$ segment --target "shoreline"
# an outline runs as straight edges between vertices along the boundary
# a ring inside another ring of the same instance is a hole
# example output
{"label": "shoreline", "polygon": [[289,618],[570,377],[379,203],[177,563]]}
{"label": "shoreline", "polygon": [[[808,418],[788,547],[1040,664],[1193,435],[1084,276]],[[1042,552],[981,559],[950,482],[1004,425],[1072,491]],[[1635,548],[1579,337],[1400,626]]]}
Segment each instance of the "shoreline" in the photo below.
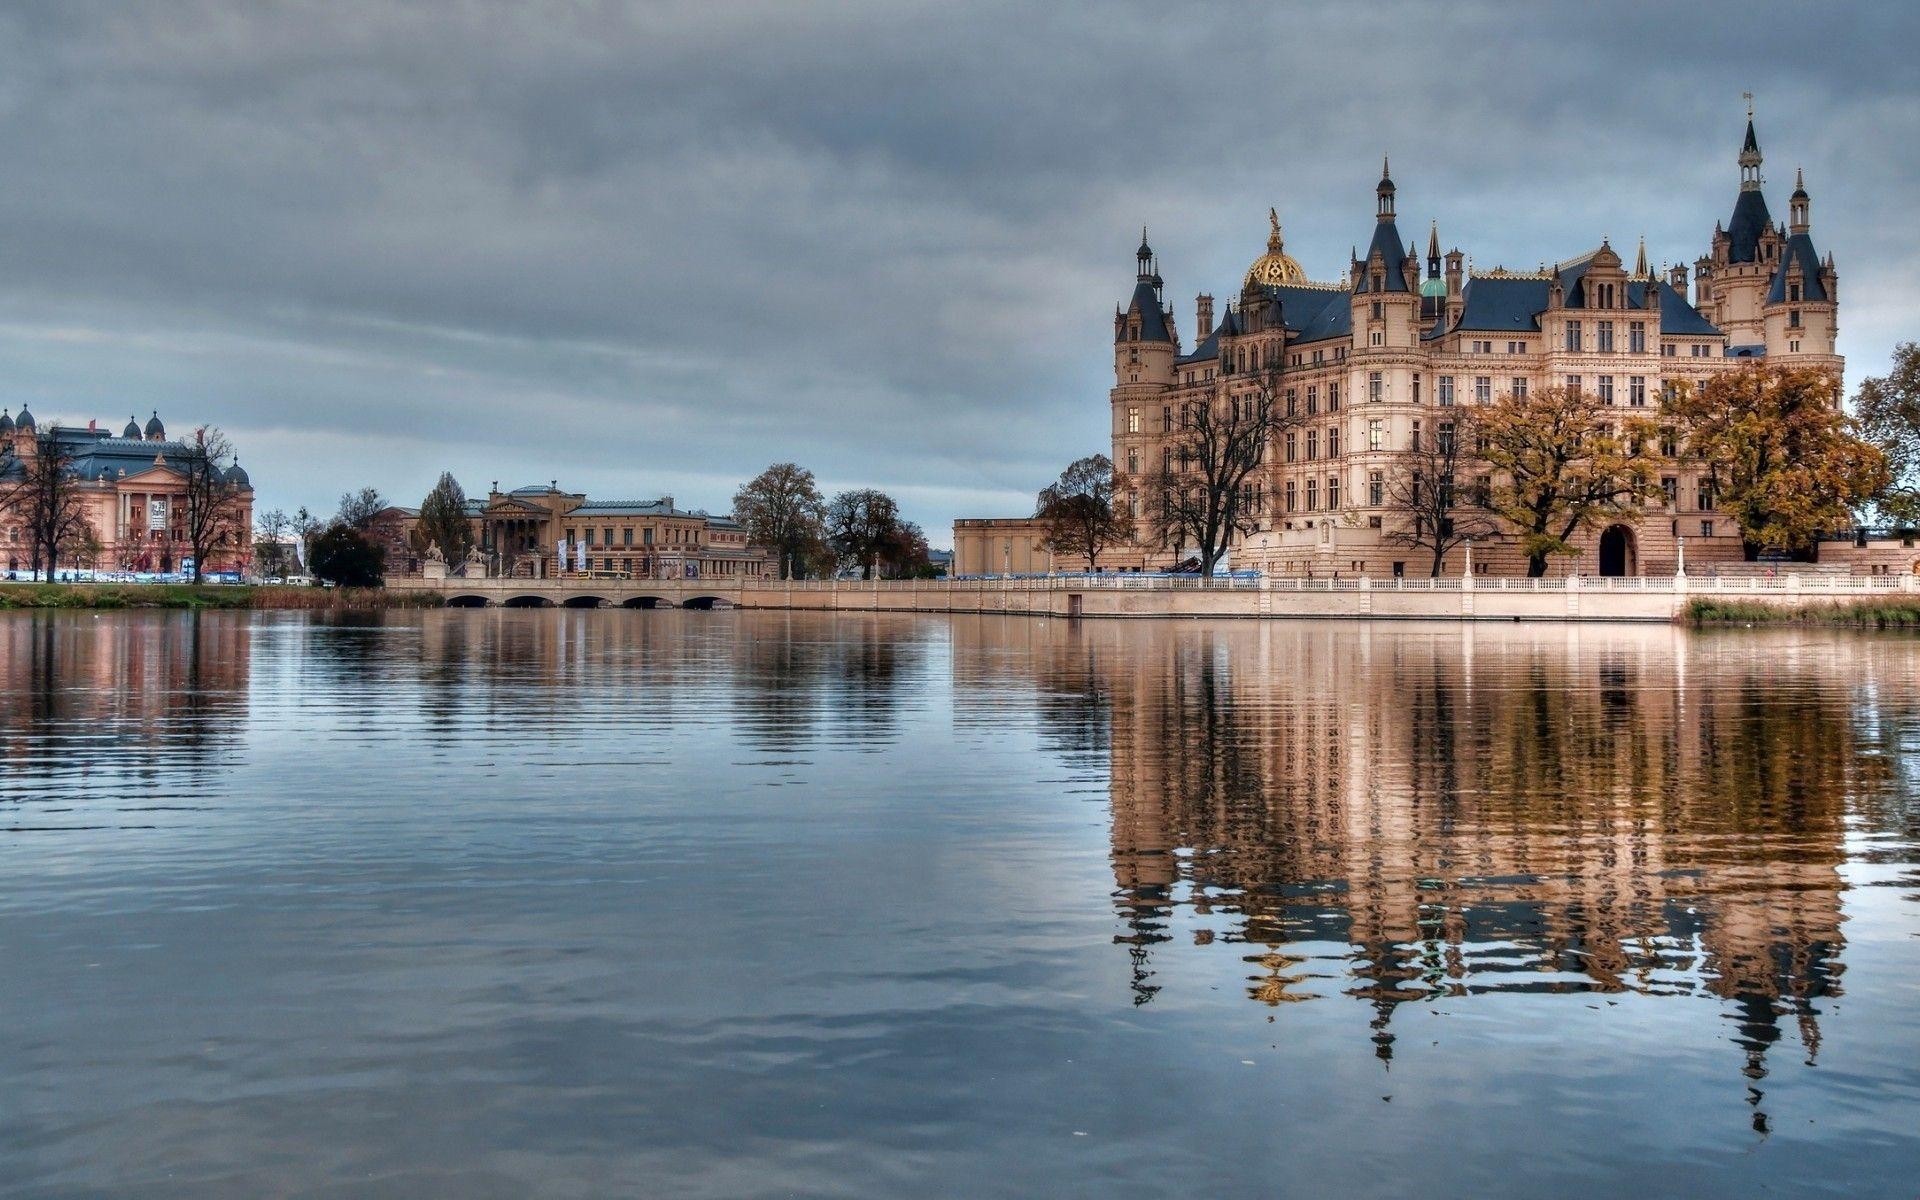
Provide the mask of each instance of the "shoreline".
{"label": "shoreline", "polygon": [[357,589],[234,585],[37,583],[0,583],[0,610],[249,610],[272,611],[335,610],[444,607],[444,600],[436,594],[379,588]]}

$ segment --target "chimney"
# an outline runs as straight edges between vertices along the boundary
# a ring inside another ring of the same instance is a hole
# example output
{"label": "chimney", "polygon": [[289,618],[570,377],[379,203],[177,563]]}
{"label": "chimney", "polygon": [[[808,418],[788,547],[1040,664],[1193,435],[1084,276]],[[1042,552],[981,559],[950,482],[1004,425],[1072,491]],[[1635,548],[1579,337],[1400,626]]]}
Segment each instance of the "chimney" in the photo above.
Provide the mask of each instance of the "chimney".
{"label": "chimney", "polygon": [[97,421],[94,419],[90,419],[88,425],[88,430],[90,433],[97,432]]}
{"label": "chimney", "polygon": [[1213,298],[1211,294],[1202,293],[1198,295],[1196,305],[1197,318],[1196,323],[1196,344],[1205,340],[1213,331]]}
{"label": "chimney", "polygon": [[660,504],[670,511],[675,508],[675,500],[673,496],[669,495],[661,497]]}

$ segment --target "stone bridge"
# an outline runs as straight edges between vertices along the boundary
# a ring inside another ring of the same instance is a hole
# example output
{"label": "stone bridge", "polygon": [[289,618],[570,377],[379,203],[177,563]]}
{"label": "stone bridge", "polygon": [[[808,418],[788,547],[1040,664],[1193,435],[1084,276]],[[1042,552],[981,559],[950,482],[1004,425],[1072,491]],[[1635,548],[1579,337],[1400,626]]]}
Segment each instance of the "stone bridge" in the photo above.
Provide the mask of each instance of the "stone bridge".
{"label": "stone bridge", "polygon": [[[557,607],[591,608],[610,607],[643,608],[669,607],[704,608],[748,606],[745,595],[749,583],[740,579],[685,580],[603,579],[567,577],[555,579],[507,578],[465,578],[456,576],[440,579],[412,577],[387,580],[388,590],[408,592],[431,592],[441,595],[449,607]],[[768,586],[756,580],[750,585],[756,589]]]}

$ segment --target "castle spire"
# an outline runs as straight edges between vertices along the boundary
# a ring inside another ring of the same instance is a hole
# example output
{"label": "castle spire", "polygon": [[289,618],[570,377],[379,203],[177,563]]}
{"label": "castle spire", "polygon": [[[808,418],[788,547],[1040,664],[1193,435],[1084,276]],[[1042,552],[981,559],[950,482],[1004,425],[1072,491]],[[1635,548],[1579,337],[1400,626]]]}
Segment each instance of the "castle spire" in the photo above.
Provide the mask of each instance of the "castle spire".
{"label": "castle spire", "polygon": [[1790,216],[1789,229],[1790,233],[1797,234],[1807,233],[1810,228],[1810,198],[1804,187],[1803,173],[1800,168],[1796,168],[1795,189],[1789,200]]}
{"label": "castle spire", "polygon": [[1138,266],[1137,279],[1142,280],[1148,280],[1153,274],[1153,253],[1148,243],[1147,236],[1147,227],[1143,225],[1141,243],[1136,254]]}
{"label": "castle spire", "polygon": [[1390,222],[1394,220],[1394,202],[1395,186],[1390,176],[1390,170],[1387,157],[1383,155],[1383,169],[1380,181],[1376,188],[1377,202],[1377,219],[1382,222]]}
{"label": "castle spire", "polygon": [[1634,273],[1635,278],[1644,278],[1648,276],[1649,270],[1643,233],[1639,239],[1638,251]]}
{"label": "castle spire", "polygon": [[1753,121],[1753,94],[1749,92],[1743,94],[1748,103],[1748,117],[1743,145],[1738,160],[1741,170],[1741,191],[1758,191],[1761,186],[1760,170],[1763,158],[1758,142]]}

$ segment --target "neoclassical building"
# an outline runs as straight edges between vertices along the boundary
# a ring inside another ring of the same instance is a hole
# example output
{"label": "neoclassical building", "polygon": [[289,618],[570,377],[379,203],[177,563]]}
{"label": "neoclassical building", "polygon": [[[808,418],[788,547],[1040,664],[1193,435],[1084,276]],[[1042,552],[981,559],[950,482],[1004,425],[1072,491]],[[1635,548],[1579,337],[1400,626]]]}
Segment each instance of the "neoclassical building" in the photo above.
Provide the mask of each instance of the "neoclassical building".
{"label": "neoclassical building", "polygon": [[[132,417],[118,435],[90,420],[85,428],[60,426],[52,430],[71,456],[71,469],[79,484],[76,491],[93,544],[55,566],[162,573],[184,570],[193,553],[187,530],[186,474],[176,465],[190,452],[185,442],[170,438],[156,411],[144,425]],[[209,572],[245,571],[250,561],[253,490],[249,477],[236,460],[224,468],[227,481],[237,491],[239,503],[204,569]],[[24,406],[17,414],[0,410],[0,496],[6,495],[8,478],[17,479],[28,461],[39,452],[40,426]],[[0,507],[0,535],[6,572],[29,570],[33,552],[24,514],[16,506]]]}
{"label": "neoclassical building", "polygon": [[[651,500],[607,500],[559,489],[557,480],[502,492],[495,481],[486,497],[468,499],[467,511],[477,549],[475,564],[452,564],[455,571],[483,570],[490,576],[545,578],[589,572],[662,579],[762,577],[777,569],[774,555],[751,542],[746,530],[729,516],[678,509],[671,495]],[[373,534],[386,546],[390,574],[414,574],[424,565],[412,545],[419,509],[391,507],[375,518]]]}
{"label": "neoclassical building", "polygon": [[[1574,387],[1624,409],[1654,415],[1670,389],[1759,358],[1837,371],[1837,273],[1811,239],[1810,196],[1797,172],[1785,224],[1776,221],[1765,198],[1760,147],[1749,113],[1733,209],[1694,264],[1652,270],[1642,241],[1630,266],[1605,237],[1593,249],[1528,270],[1474,269],[1458,248],[1442,253],[1437,223],[1429,223],[1424,256],[1399,225],[1397,188],[1385,163],[1375,191],[1374,223],[1340,279],[1316,282],[1286,250],[1279,219],[1272,211],[1266,249],[1248,268],[1237,293],[1217,310],[1211,293],[1195,298],[1195,342],[1183,343],[1152,249],[1142,235],[1134,290],[1114,314],[1114,385],[1110,392],[1112,460],[1135,513],[1145,508],[1144,483],[1171,461],[1184,406],[1270,397],[1292,417],[1274,439],[1247,497],[1260,527],[1230,548],[1230,564],[1287,574],[1420,572],[1421,554],[1385,540],[1397,520],[1387,486],[1397,455],[1453,433],[1453,408],[1548,387]],[[1588,535],[1580,553],[1553,562],[1555,573],[1671,574],[1683,538],[1686,560],[1703,565],[1742,558],[1739,530],[1715,505],[1701,471],[1676,454],[1684,431],[1664,429],[1645,452],[1657,456],[1664,497],[1629,520]],[[955,527],[957,574],[1047,570],[1051,564],[1032,520],[960,520]],[[1144,541],[1103,564],[1121,570],[1167,566],[1185,553]],[[1522,573],[1525,559],[1505,540],[1474,547],[1476,571]]]}

